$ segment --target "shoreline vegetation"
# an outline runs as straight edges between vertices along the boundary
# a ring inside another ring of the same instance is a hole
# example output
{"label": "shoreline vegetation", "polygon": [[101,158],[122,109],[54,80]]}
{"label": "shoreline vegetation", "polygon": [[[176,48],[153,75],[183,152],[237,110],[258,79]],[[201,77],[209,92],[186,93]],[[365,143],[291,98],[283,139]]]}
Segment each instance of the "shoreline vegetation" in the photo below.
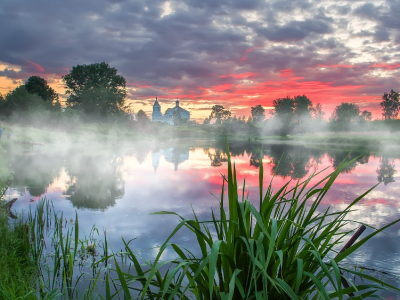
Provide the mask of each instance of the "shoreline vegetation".
{"label": "shoreline vegetation", "polygon": [[[274,99],[268,110],[261,104],[250,107],[249,117],[234,115],[230,109],[216,103],[210,107],[210,113],[201,124],[177,113],[168,120],[171,124],[152,122],[153,118],[141,109],[136,114],[127,98],[126,79],[118,74],[118,70],[105,62],[73,66],[69,73],[62,77],[65,89],[65,99],[60,102],[60,96],[50,87],[45,79],[38,76],[32,76],[23,84],[10,91],[4,96],[0,94],[0,125],[8,129],[3,134],[4,139],[10,132],[12,141],[24,144],[34,143],[61,144],[67,142],[88,144],[98,142],[116,143],[154,139],[165,141],[172,139],[222,139],[226,137],[230,140],[264,140],[311,144],[323,144],[354,145],[358,147],[382,147],[400,145],[400,140],[397,136],[400,129],[400,122],[397,118],[400,111],[400,93],[392,90],[388,93],[384,92],[378,104],[382,112],[382,119],[372,119],[372,113],[353,103],[343,102],[337,105],[329,117],[325,117],[326,113],[320,103],[313,103],[305,94]],[[144,99],[144,105],[153,104],[152,100]],[[158,108],[153,107],[153,113],[161,113]]]}
{"label": "shoreline vegetation", "polygon": [[[219,210],[213,211],[211,220],[202,221],[194,214],[193,218],[187,219],[168,211],[154,212],[155,215],[172,214],[181,220],[158,250],[154,261],[143,261],[124,239],[125,249],[115,253],[108,245],[106,231],[102,240],[97,240],[98,230],[94,227],[88,236],[80,236],[77,213],[74,220],[64,220],[63,213],[55,211],[50,200],[42,199],[33,210],[13,221],[7,221],[3,209],[0,213],[0,225],[3,231],[0,239],[1,259],[8,264],[1,264],[0,293],[3,299],[131,299],[137,297],[144,299],[264,299],[306,299],[314,296],[320,299],[342,299],[354,293],[355,299],[365,299],[375,295],[380,290],[400,291],[367,272],[342,265],[345,259],[374,236],[400,220],[395,221],[362,237],[343,253],[337,253],[354,232],[360,224],[348,220],[347,215],[374,187],[368,190],[353,201],[341,212],[332,212],[319,206],[340,172],[356,159],[344,161],[332,173],[328,174],[316,185],[311,185],[311,180],[318,174],[313,174],[290,189],[287,183],[277,191],[272,190],[271,185],[263,187],[263,163],[259,169],[259,202],[253,205],[246,197],[246,187],[238,191],[235,166],[231,161],[227,144],[228,172],[223,176]],[[169,244],[172,237],[184,228],[189,229],[199,250],[192,253],[176,244]],[[175,252],[176,258],[168,261],[162,260],[162,254],[167,250]],[[3,176],[2,189],[6,188],[7,182]],[[344,279],[350,287],[341,286]]]}

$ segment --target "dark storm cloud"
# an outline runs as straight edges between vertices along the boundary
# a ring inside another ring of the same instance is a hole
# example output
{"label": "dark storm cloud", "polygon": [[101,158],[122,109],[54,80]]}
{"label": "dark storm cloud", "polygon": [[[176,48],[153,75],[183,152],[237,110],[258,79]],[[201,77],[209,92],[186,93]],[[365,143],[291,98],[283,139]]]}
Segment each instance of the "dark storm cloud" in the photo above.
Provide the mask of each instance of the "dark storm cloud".
{"label": "dark storm cloud", "polygon": [[[348,64],[348,60],[357,57],[358,53],[345,44],[342,38],[336,36],[340,30],[348,32],[348,24],[354,16],[377,23],[373,30],[356,30],[353,36],[369,38],[367,50],[378,58],[383,57],[385,53],[379,53],[373,46],[377,43],[387,42],[394,38],[400,39],[399,2],[387,0],[378,7],[370,3],[348,1],[338,6],[326,1],[290,0],[271,1],[257,0],[189,0],[185,1],[137,0],[108,1],[104,0],[70,1],[30,0],[3,0],[0,9],[0,26],[7,29],[0,31],[0,62],[21,67],[20,72],[7,69],[0,71],[0,75],[13,79],[26,79],[33,74],[41,75],[54,74],[59,77],[78,64],[87,64],[104,61],[117,68],[127,80],[131,98],[141,99],[168,94],[170,90],[177,90],[184,94],[197,94],[200,87],[206,89],[214,86],[236,84],[244,78],[228,76],[234,74],[249,73],[256,74],[251,80],[261,82],[277,77],[280,70],[291,69],[294,75],[309,78],[319,77],[321,81],[336,80],[336,84],[355,83],[363,78],[363,71],[349,70],[324,73],[312,72],[308,75],[300,73],[323,64]],[[227,86],[221,90],[228,93],[235,91],[234,86]],[[391,57],[395,57],[400,49],[390,48]]]}

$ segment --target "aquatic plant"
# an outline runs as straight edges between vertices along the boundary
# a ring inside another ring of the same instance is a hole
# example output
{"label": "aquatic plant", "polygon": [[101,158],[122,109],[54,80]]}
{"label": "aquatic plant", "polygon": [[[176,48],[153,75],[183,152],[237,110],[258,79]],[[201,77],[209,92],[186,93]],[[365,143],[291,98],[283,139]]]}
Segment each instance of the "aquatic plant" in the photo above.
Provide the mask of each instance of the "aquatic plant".
{"label": "aquatic plant", "polygon": [[[345,251],[335,256],[341,245],[353,231],[344,229],[350,224],[357,225],[346,218],[348,214],[360,200],[368,194],[373,188],[367,191],[349,204],[346,209],[340,212],[332,212],[330,208],[322,209],[321,203],[337,177],[353,160],[343,162],[331,173],[315,184],[311,185],[311,181],[318,174],[314,174],[302,182],[298,181],[294,187],[289,189],[289,182],[274,193],[271,184],[264,191],[263,182],[263,166],[261,162],[259,172],[259,205],[255,206],[245,196],[245,182],[240,196],[238,189],[235,164],[232,166],[228,148],[228,173],[223,179],[219,211],[212,211],[212,221],[200,221],[194,212],[194,219],[187,219],[173,212],[163,211],[154,214],[171,214],[180,217],[180,222],[161,246],[155,260],[146,266],[140,265],[140,259],[130,248],[129,243],[125,242],[125,250],[136,273],[130,272],[128,267],[120,264],[115,259],[115,270],[117,277],[106,276],[106,299],[121,298],[130,299],[133,295],[141,299],[255,299],[341,299],[348,298],[361,299],[373,296],[381,289],[400,290],[370,275],[339,265],[342,261],[373,237],[398,221],[393,222],[363,238]],[[183,228],[188,228],[194,235],[202,254],[198,257],[191,252],[169,241]],[[172,248],[178,258],[164,262],[161,257],[167,248]],[[342,271],[360,279],[354,282],[342,274]],[[349,287],[342,287],[342,280],[346,281]],[[228,207],[227,212],[224,206],[227,201]],[[110,287],[114,287],[116,291],[112,293]],[[227,187],[227,200],[225,193]]]}

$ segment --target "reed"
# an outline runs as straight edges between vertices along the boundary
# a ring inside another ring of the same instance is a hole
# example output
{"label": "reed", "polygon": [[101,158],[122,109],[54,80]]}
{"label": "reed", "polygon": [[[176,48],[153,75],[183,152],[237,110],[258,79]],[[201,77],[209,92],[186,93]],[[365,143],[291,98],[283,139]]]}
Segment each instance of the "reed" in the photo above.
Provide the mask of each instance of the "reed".
{"label": "reed", "polygon": [[[259,203],[256,207],[245,196],[245,182],[239,194],[235,168],[232,164],[228,148],[228,173],[223,179],[218,218],[212,210],[212,219],[208,221],[200,221],[195,214],[193,219],[187,219],[173,212],[163,211],[154,214],[170,214],[178,216],[181,221],[162,245],[154,261],[148,266],[142,266],[138,257],[130,250],[129,243],[125,243],[125,250],[135,271],[133,275],[115,261],[116,279],[107,278],[108,292],[105,299],[130,299],[135,296],[141,299],[257,299],[361,299],[372,297],[381,289],[400,290],[364,273],[342,267],[341,262],[374,236],[400,220],[395,221],[363,238],[345,251],[336,256],[340,246],[351,234],[353,230],[345,230],[345,226],[349,224],[358,225],[346,219],[348,214],[360,200],[374,188],[369,190],[356,199],[343,212],[331,212],[330,207],[324,210],[319,206],[342,169],[353,161],[344,162],[334,171],[312,186],[310,181],[318,174],[314,174],[302,182],[298,181],[294,188],[289,188],[289,182],[274,194],[271,184],[264,190],[263,183],[263,168],[261,163],[259,174]],[[170,244],[170,239],[185,227],[192,232],[201,251],[199,257],[176,244]],[[162,261],[161,256],[168,247],[175,251],[177,258],[171,261]],[[344,276],[350,287],[345,289],[341,283],[342,278],[341,271],[361,279],[354,282]],[[112,287],[117,289],[114,294],[110,293]],[[227,201],[228,207],[227,212],[223,206]],[[227,200],[225,194],[227,188]]]}

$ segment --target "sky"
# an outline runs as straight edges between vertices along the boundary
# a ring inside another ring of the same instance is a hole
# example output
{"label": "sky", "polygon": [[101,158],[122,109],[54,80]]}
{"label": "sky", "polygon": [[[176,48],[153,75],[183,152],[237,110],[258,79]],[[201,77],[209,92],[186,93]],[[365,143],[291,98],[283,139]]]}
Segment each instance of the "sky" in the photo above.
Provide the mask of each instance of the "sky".
{"label": "sky", "polygon": [[156,96],[159,100],[162,112],[173,105],[178,97],[182,107],[189,110],[193,119],[201,119],[209,115],[211,106],[218,104],[230,109],[234,115],[250,115],[250,107],[260,104],[269,111],[274,99],[305,94],[314,104],[321,103],[327,117],[340,102],[352,102],[372,112],[374,118],[382,118],[379,103],[384,92],[399,91],[400,76],[400,1],[392,0],[375,1],[283,0],[189,0],[183,1],[131,0],[63,0],[2,0],[0,7],[0,90],[3,95],[23,83],[32,75],[42,76],[65,100],[65,90],[61,78],[75,65],[106,62],[117,69],[127,82],[128,99],[136,111],[140,109],[150,113]]}

